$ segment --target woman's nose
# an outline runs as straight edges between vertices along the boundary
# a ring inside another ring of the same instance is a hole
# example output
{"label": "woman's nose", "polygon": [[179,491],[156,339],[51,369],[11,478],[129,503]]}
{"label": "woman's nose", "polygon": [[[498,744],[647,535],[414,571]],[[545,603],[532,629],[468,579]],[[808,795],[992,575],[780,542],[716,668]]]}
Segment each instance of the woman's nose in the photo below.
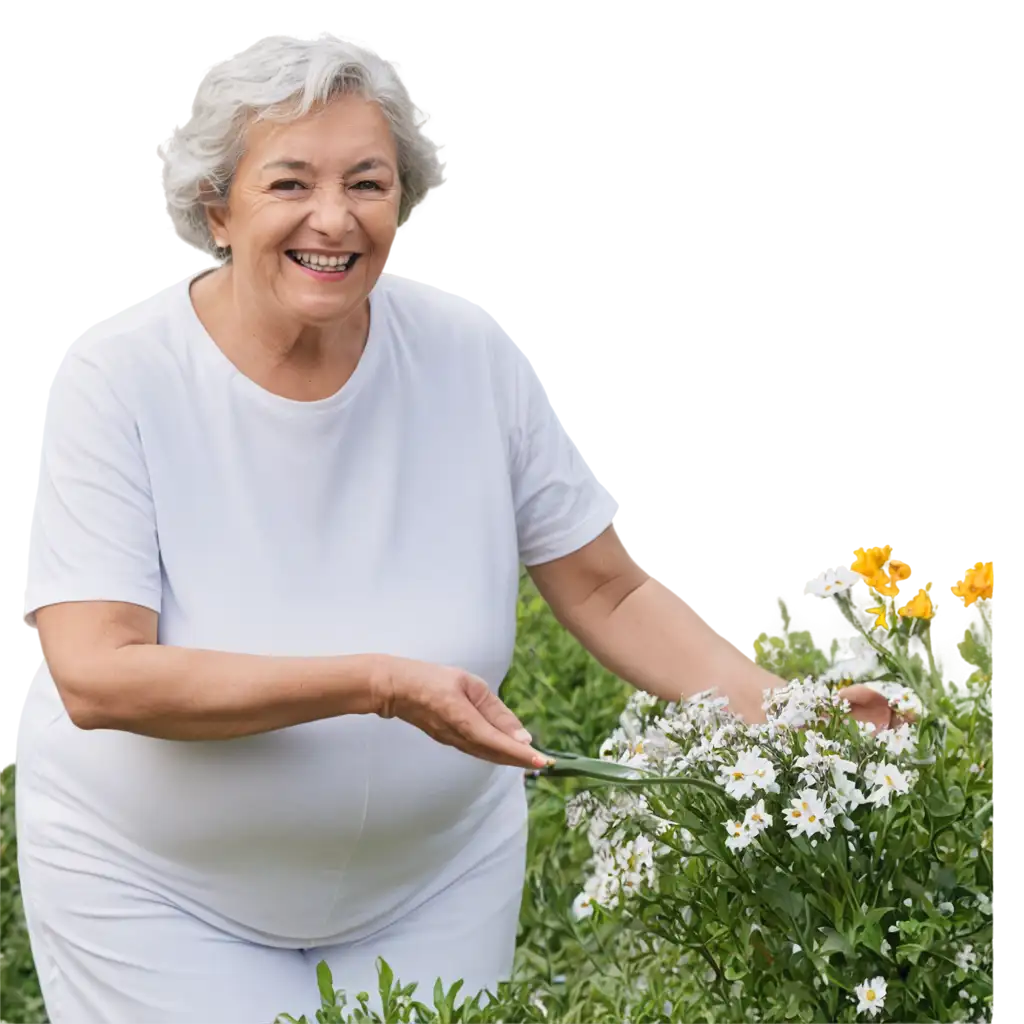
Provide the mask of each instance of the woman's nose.
{"label": "woman's nose", "polygon": [[355,218],[351,201],[345,193],[334,190],[318,190],[314,203],[314,209],[309,218],[310,225],[323,234],[333,237],[342,236]]}

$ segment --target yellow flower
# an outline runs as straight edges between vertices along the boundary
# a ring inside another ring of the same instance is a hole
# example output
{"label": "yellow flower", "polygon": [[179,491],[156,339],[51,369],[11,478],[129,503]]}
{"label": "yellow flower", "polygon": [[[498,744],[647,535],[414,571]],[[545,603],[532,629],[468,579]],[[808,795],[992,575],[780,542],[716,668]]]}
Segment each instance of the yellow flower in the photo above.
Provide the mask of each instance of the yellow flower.
{"label": "yellow flower", "polygon": [[889,579],[884,571],[879,570],[875,575],[867,580],[869,586],[883,596],[894,597],[899,594],[899,590],[896,584]]}
{"label": "yellow flower", "polygon": [[883,568],[889,558],[892,548],[888,545],[883,548],[857,549],[855,552],[857,559],[850,568],[863,576],[868,586],[885,596],[894,597],[899,594],[898,582],[909,577],[911,573],[910,567],[896,559],[889,562],[889,576]]}
{"label": "yellow flower", "polygon": [[850,568],[854,571],[859,573],[867,578],[874,576],[881,572],[883,566],[889,559],[891,552],[891,546],[885,546],[884,548],[858,549],[854,552],[858,559]]}
{"label": "yellow flower", "polygon": [[991,599],[993,591],[993,562],[986,563],[978,562],[973,569],[967,569],[963,580],[959,581],[956,587],[950,588],[953,594],[964,599],[964,606],[968,607],[979,598]]}
{"label": "yellow flower", "polygon": [[888,628],[886,618],[886,614],[884,606],[879,607],[873,607],[866,610],[868,614],[876,614],[877,618],[874,627]]}
{"label": "yellow flower", "polygon": [[918,594],[906,605],[898,610],[898,614],[905,617],[913,617],[927,619],[931,619],[934,614],[933,607],[927,592],[932,585],[929,581],[925,589],[919,590]]}

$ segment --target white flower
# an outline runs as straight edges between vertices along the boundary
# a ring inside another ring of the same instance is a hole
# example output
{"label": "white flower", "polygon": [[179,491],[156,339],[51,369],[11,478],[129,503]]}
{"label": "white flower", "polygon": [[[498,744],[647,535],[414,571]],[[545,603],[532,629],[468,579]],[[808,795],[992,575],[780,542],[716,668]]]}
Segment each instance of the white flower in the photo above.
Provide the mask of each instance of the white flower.
{"label": "white flower", "polygon": [[817,578],[808,582],[805,586],[804,594],[813,594],[820,598],[824,598],[848,591],[853,585],[861,579],[860,575],[843,566],[839,566],[834,569],[827,569]]}
{"label": "white flower", "polygon": [[901,713],[911,712],[918,716],[924,712],[923,704],[915,692],[907,687],[895,682],[887,681],[868,681],[863,684],[884,695],[895,710]]}
{"label": "white flower", "polygon": [[804,738],[806,755],[796,759],[795,765],[804,769],[800,775],[800,780],[811,786],[817,781],[816,776],[830,768],[835,776],[856,772],[856,765],[851,761],[842,757],[839,743],[828,740],[812,730],[808,730]]}
{"label": "white flower", "polygon": [[566,819],[569,828],[575,828],[596,809],[596,801],[592,793],[588,791],[583,791],[570,798],[566,803]]}
{"label": "white flower", "polygon": [[812,682],[804,683],[794,679],[787,686],[775,689],[765,703],[770,722],[773,718],[776,724],[793,729],[800,728],[814,721],[826,720],[824,713],[826,707],[833,703],[828,686],[823,682]]}
{"label": "white flower", "polygon": [[865,777],[874,788],[869,796],[868,801],[876,806],[889,806],[892,793],[905,794],[909,792],[910,784],[908,779],[897,766],[886,762],[871,762],[866,766]]}
{"label": "white flower", "polygon": [[873,1018],[884,1006],[887,985],[883,977],[879,976],[871,979],[867,979],[860,985],[854,987],[859,1001],[857,1007],[857,1013],[870,1012]]}
{"label": "white flower", "polygon": [[915,739],[909,721],[895,730],[887,729],[881,731],[876,735],[876,739],[879,744],[884,746],[890,755],[898,756],[913,746]]}
{"label": "white flower", "polygon": [[654,707],[658,703],[658,698],[654,695],[642,690],[637,689],[630,696],[627,702],[627,707],[632,710],[637,711],[643,711]]}
{"label": "white flower", "polygon": [[823,802],[813,789],[806,789],[801,791],[798,797],[793,799],[785,814],[790,833],[794,838],[802,834],[809,836],[820,834],[827,835],[827,829],[831,828],[832,822]]}
{"label": "white flower", "polygon": [[655,871],[653,860],[653,844],[647,836],[641,835],[606,854],[602,862],[602,869],[613,878],[611,884],[614,889],[627,893],[635,891],[645,882],[649,885],[654,885]]}
{"label": "white flower", "polygon": [[868,641],[859,635],[851,638],[846,642],[851,651],[851,657],[839,660],[820,677],[824,682],[837,682],[843,680],[857,680],[866,675],[875,673],[878,668],[878,654]]}
{"label": "white flower", "polygon": [[748,823],[731,820],[723,823],[727,832],[726,847],[735,851],[744,849],[751,843],[756,834]]}
{"label": "white flower", "polygon": [[958,967],[965,972],[976,968],[978,959],[971,944],[967,944],[959,951],[955,954],[954,959]]}
{"label": "white flower", "polygon": [[757,803],[746,810],[743,824],[749,828],[756,835],[763,831],[772,824],[773,819],[772,815],[766,812],[763,799],[759,799]]}
{"label": "white flower", "polygon": [[716,781],[723,785],[729,795],[740,799],[752,796],[755,787],[768,790],[775,782],[775,769],[771,762],[760,755],[760,748],[756,747],[742,753],[734,766],[723,765]]}
{"label": "white flower", "polygon": [[855,809],[867,801],[867,797],[857,786],[854,781],[837,770],[833,770],[831,789],[840,810],[847,811]]}
{"label": "white flower", "polygon": [[623,726],[614,730],[612,734],[604,741],[599,749],[599,757],[636,768],[647,768],[651,753],[664,753],[666,747],[671,746],[663,735],[653,728],[642,735],[638,731],[640,722],[634,718],[631,725],[630,715],[624,713],[622,717]]}
{"label": "white flower", "polygon": [[590,916],[593,914],[594,896],[585,891],[578,894],[573,902],[572,911],[574,917],[577,921]]}
{"label": "white flower", "polygon": [[729,820],[723,823],[727,833],[726,844],[727,848],[737,851],[745,848],[763,831],[772,823],[773,817],[764,810],[763,798],[755,805],[748,808],[742,821]]}

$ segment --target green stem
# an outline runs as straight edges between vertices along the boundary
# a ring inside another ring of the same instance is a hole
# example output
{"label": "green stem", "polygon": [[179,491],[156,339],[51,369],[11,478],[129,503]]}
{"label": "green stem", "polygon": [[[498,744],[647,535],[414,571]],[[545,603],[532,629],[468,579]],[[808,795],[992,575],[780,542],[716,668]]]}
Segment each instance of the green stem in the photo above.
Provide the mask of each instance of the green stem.
{"label": "green stem", "polygon": [[853,614],[850,599],[841,594],[836,594],[835,599],[843,615],[880,655],[882,661],[892,671],[906,673],[906,669],[900,663],[890,650],[877,642],[862,626]]}

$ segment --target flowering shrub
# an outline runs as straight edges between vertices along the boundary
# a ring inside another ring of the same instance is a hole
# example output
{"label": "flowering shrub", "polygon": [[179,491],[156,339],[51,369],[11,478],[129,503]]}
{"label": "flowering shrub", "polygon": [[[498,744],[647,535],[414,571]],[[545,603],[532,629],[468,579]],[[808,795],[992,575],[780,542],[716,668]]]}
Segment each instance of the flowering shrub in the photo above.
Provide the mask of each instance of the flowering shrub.
{"label": "flowering shrub", "polygon": [[[857,631],[848,660],[827,659],[805,633],[789,634],[786,607],[781,603],[786,637],[757,638],[757,663],[789,682],[766,699],[767,724],[744,725],[710,691],[674,705],[634,692],[595,760],[564,754],[536,782],[531,798],[531,843],[541,830],[546,853],[562,851],[556,864],[534,847],[528,872],[530,928],[520,934],[515,980],[460,1003],[459,988],[434,984],[432,1007],[415,1000],[417,985],[402,986],[381,961],[381,1015],[359,994],[350,1012],[341,1006],[324,963],[318,973],[324,1005],[318,1021],[708,1021],[990,1020],[992,996],[991,563],[977,563],[951,591],[981,613],[982,629],[969,628],[958,650],[976,669],[963,688],[944,685],[930,650],[930,584],[900,608],[885,604],[911,572],[885,549],[859,550],[852,570],[834,569],[808,584],[807,592],[832,600]],[[914,718],[878,734],[848,718],[839,683],[861,681],[887,692],[894,708]],[[564,851],[574,835],[584,835],[592,852],[583,886],[570,907],[560,890],[575,857]],[[549,813],[557,784],[571,791],[565,810],[572,831],[558,836]],[[853,605],[849,590],[863,578],[874,592],[868,618]],[[559,933],[558,964],[570,974],[554,974],[547,940]],[[924,648],[928,667],[909,645],[916,638]],[[530,730],[547,740],[559,734],[539,730],[531,718]],[[557,685],[544,701],[565,699]]]}
{"label": "flowering shrub", "polygon": [[[752,729],[739,724],[711,694],[672,706],[637,693],[599,666],[555,620],[525,576],[521,589],[516,657],[501,695],[541,743],[603,753],[598,760],[561,756],[553,769],[529,781],[530,845],[514,977],[490,998],[424,979],[396,979],[381,961],[379,1013],[355,992],[342,1002],[324,963],[317,970],[323,1006],[315,1018],[323,1024],[357,1021],[591,1022],[845,1020],[990,1020],[992,980],[991,626],[992,564],[977,563],[952,592],[980,613],[983,628],[967,630],[959,652],[976,669],[964,688],[945,686],[930,654],[931,585],[902,605],[890,602],[910,572],[884,549],[869,549],[849,569],[835,569],[808,584],[808,593],[832,600],[856,631],[843,661],[816,649],[808,633],[790,633],[785,604],[783,637],[760,636],[754,644],[758,664],[791,683],[772,697],[770,725]],[[18,903],[14,834],[13,771],[5,768],[0,825],[4,900],[0,1018],[45,1022]],[[885,689],[917,720],[875,737],[842,717],[836,687],[849,680]],[[853,605],[851,589],[865,580],[875,593],[866,614]],[[587,807],[607,822],[600,831],[582,816]]]}
{"label": "flowering shrub", "polygon": [[[585,825],[593,851],[591,870],[574,905],[576,915],[615,915],[703,958],[711,1020],[988,1020],[991,1012],[992,927],[991,628],[988,613],[992,587],[991,563],[976,565],[952,591],[980,609],[984,631],[968,630],[959,650],[976,669],[963,689],[945,686],[932,658],[928,632],[934,612],[927,587],[900,609],[886,603],[911,570],[893,559],[887,549],[860,550],[852,570],[835,569],[808,584],[807,592],[832,599],[864,638],[855,672],[889,695],[891,706],[915,719],[881,732],[848,717],[838,679],[796,678],[766,697],[766,724],[745,725],[710,691],[673,705],[637,692],[601,749],[601,759],[628,768],[634,776],[605,791],[592,789],[570,799],[567,810],[569,825]],[[863,577],[875,592],[874,623],[862,623],[849,591]],[[908,648],[912,637],[919,637],[928,656],[928,669]]]}

